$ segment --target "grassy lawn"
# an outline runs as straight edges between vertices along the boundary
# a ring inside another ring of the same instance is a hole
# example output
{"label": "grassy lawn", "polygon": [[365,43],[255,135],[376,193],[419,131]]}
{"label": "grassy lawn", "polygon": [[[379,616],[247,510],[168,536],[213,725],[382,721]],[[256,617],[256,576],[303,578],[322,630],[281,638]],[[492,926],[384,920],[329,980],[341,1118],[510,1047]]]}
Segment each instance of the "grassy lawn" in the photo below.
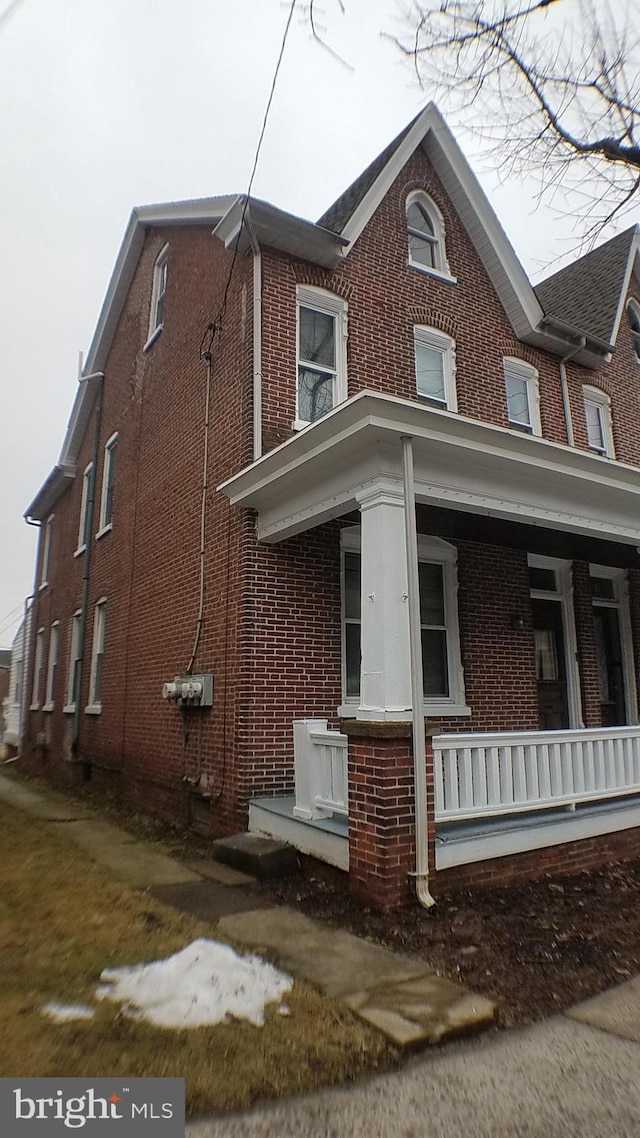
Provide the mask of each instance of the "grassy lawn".
{"label": "grassy lawn", "polygon": [[270,1006],[262,1029],[241,1020],[187,1031],[171,1031],[127,1018],[113,1002],[97,1003],[94,1019],[60,1024],[50,1021],[39,1009],[48,1001],[92,1004],[101,969],[150,961],[172,954],[198,936],[215,937],[213,927],[177,913],[147,895],[123,888],[51,826],[0,804],[0,1076],[181,1076],[186,1078],[187,1109],[190,1114],[243,1107],[258,1098],[283,1096],[352,1078],[393,1061],[394,1053],[381,1036],[301,982],[284,998],[292,1013],[285,1018]]}

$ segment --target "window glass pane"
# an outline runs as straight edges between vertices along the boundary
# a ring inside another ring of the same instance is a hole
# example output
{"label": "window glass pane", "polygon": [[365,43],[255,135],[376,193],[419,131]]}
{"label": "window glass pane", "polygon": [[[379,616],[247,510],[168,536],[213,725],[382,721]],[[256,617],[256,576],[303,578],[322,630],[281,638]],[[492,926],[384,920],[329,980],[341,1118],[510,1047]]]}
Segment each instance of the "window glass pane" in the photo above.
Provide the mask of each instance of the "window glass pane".
{"label": "window glass pane", "polygon": [[449,686],[447,662],[447,650],[446,631],[440,630],[426,629],[422,628],[422,653],[424,693],[425,697],[449,697]]}
{"label": "window glass pane", "polygon": [[407,221],[410,228],[423,234],[435,237],[434,229],[426,210],[417,202],[413,202],[408,208],[407,213]]}
{"label": "window glass pane", "polygon": [[309,363],[315,363],[326,368],[335,369],[335,319],[333,315],[300,306],[299,314],[299,346],[300,360]]}
{"label": "window glass pane", "polygon": [[423,396],[445,403],[444,358],[443,351],[416,341],[415,349],[416,359],[416,370],[417,392]]}
{"label": "window glass pane", "polygon": [[601,599],[615,600],[614,583],[612,578],[596,577],[592,576],[590,579],[591,592],[592,596]]}
{"label": "window glass pane", "polygon": [[529,575],[529,584],[532,589],[551,591],[556,592],[556,579],[555,570],[548,568],[542,568],[530,566],[528,571]]}
{"label": "window glass pane", "polygon": [[443,577],[443,566],[436,564],[420,562],[418,567],[419,571],[421,625],[445,625]]}
{"label": "window glass pane", "polygon": [[589,401],[585,401],[585,411],[587,427],[587,432],[589,445],[595,449],[602,451],[605,449],[604,442],[604,435],[602,415],[602,407],[598,404]]}
{"label": "window glass pane", "polygon": [[313,421],[331,409],[333,405],[333,376],[327,373],[314,371],[300,366],[298,374],[298,412],[300,419],[307,421]]}
{"label": "window glass pane", "polygon": [[525,379],[509,375],[505,375],[505,380],[508,414],[509,421],[527,427],[531,426],[528,385]]}
{"label": "window glass pane", "polygon": [[410,260],[419,264],[432,268],[436,268],[436,244],[431,240],[409,233],[409,250]]}
{"label": "window glass pane", "polygon": [[554,629],[534,629],[535,658],[536,662],[536,676],[538,681],[556,681],[560,679],[557,649],[557,639]]}
{"label": "window glass pane", "polygon": [[113,489],[117,443],[115,442],[108,448],[105,475],[106,480],[105,485],[105,489],[103,525],[108,525],[112,519]]}
{"label": "window glass pane", "polygon": [[361,647],[361,627],[359,623],[348,623],[345,627],[345,639],[346,659],[345,663],[346,681],[346,697],[358,697],[360,693]]}
{"label": "window glass pane", "polygon": [[345,618],[359,621],[361,616],[361,601],[360,597],[361,589],[360,555],[355,553],[344,553],[344,608]]}

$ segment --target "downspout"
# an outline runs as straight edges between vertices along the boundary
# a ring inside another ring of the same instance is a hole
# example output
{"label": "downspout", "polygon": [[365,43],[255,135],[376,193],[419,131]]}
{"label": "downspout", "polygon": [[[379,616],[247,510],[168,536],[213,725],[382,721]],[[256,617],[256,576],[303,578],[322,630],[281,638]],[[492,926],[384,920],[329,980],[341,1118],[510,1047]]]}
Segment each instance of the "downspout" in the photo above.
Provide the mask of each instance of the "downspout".
{"label": "downspout", "polygon": [[416,895],[421,906],[428,909],[436,902],[429,891],[428,835],[425,729],[423,709],[424,699],[421,635],[417,537],[412,437],[401,436],[402,444],[407,581],[411,675],[412,723],[414,768],[416,866],[415,871]]}
{"label": "downspout", "polygon": [[[78,671],[71,753],[77,760],[79,748],[80,722],[80,711],[86,630],[89,592],[91,557],[94,522],[95,491],[102,416],[104,375],[101,371],[82,378],[81,382],[87,382],[91,380],[98,380],[97,398],[95,412],[92,464],[88,490],[86,522],[85,532],[86,536],[83,564],[82,595],[78,638]],[[88,782],[91,778],[91,760],[87,758],[84,762],[84,779]]]}
{"label": "downspout", "polygon": [[573,348],[565,355],[560,358],[559,367],[562,399],[567,435],[567,441],[569,446],[575,446],[575,441],[570,404],[568,386],[568,382],[565,364],[582,350],[586,344],[586,336],[582,335],[580,344],[577,347]]}
{"label": "downspout", "polygon": [[253,460],[260,458],[262,454],[262,254],[255,233],[251,224],[249,206],[246,212],[246,218],[253,254]]}

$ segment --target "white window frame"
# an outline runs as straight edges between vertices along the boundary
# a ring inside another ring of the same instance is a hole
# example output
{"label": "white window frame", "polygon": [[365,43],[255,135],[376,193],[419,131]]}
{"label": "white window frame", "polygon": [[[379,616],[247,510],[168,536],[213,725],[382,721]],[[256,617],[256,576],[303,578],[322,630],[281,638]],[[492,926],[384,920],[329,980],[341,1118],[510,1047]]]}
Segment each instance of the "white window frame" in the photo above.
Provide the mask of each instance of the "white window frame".
{"label": "white window frame", "polygon": [[113,486],[111,482],[111,510],[107,518],[107,509],[109,502],[108,494],[110,480],[112,479],[114,466],[114,453],[117,447],[118,439],[118,433],[114,432],[107,441],[104,448],[104,453],[99,528],[96,538],[100,538],[113,529]]}
{"label": "white window frame", "polygon": [[[332,409],[347,399],[347,359],[348,305],[344,299],[326,290],[310,286],[298,285],[296,292],[296,386],[295,419],[292,425],[294,430],[301,430],[313,421],[301,418],[299,411],[299,387],[298,374],[300,365],[305,363],[300,358],[300,308],[308,308],[333,317],[335,334],[335,371],[333,375],[333,392]],[[328,369],[318,368],[323,371]]]}
{"label": "white window frame", "polygon": [[83,473],[83,477],[81,503],[78,530],[78,545],[74,554],[75,558],[85,552],[89,535],[87,532],[89,503],[91,484],[93,469],[93,464],[91,461],[86,467]]}
{"label": "white window frame", "polygon": [[74,693],[74,685],[76,670],[76,663],[82,658],[79,654],[80,642],[81,609],[77,609],[73,614],[70,624],[70,636],[66,692],[66,700],[63,710],[65,714],[75,712],[76,706],[74,695],[79,699],[80,692]]}
{"label": "white window frame", "polygon": [[39,590],[46,588],[48,584],[48,577],[51,547],[52,526],[54,519],[54,515],[50,515],[47,519],[44,530],[43,541],[43,549]]}
{"label": "white window frame", "polygon": [[[507,417],[508,425],[510,429],[537,436],[542,436],[540,410],[539,373],[534,366],[517,357],[503,357],[503,371]],[[509,416],[509,406],[507,385],[509,377],[524,382],[526,386],[529,416],[529,422],[525,424],[517,420],[512,420]]]}
{"label": "white window frame", "polygon": [[[607,393],[596,387],[586,385],[582,388],[587,439],[589,449],[607,458],[615,458],[615,451],[613,434],[611,404],[611,400]],[[587,416],[587,406],[594,406],[597,410],[601,427],[603,446],[601,447],[594,443],[589,436],[589,426]]]}
{"label": "white window frame", "polygon": [[[423,273],[453,284],[457,284],[457,279],[452,275],[447,258],[446,250],[444,221],[438,206],[428,194],[420,189],[409,194],[405,203],[405,218],[407,229],[407,235],[416,236],[433,246],[435,266],[429,266],[412,259],[410,244],[408,243],[407,265],[411,268]],[[423,234],[411,228],[408,218],[408,211],[416,203],[427,215],[433,230],[433,238],[428,238]]]}
{"label": "white window frame", "polygon": [[[96,603],[94,611],[91,663],[89,691],[89,702],[85,709],[86,714],[99,714],[102,710],[102,690],[96,691],[98,676],[98,660],[103,661],[105,640],[106,608],[107,597],[102,597]],[[102,663],[100,669],[100,679],[102,682]]]}
{"label": "white window frame", "polygon": [[40,698],[41,677],[44,661],[44,641],[45,629],[42,627],[37,630],[35,643],[34,658],[34,665],[32,691],[32,698],[30,710],[38,710],[40,707],[39,696]]}
{"label": "white window frame", "polygon": [[168,260],[169,244],[167,243],[160,252],[155,262],[154,267],[149,320],[148,337],[143,349],[144,351],[148,350],[162,332],[164,325],[164,319],[163,306],[166,293],[168,274]]}
{"label": "white window frame", "polygon": [[56,621],[52,624],[50,632],[46,687],[45,700],[43,710],[48,712],[54,710],[55,682],[58,661],[59,641],[59,621]]}
{"label": "white window frame", "polygon": [[628,576],[627,570],[617,567],[589,564],[590,577],[606,578],[613,582],[613,599],[592,597],[592,606],[614,608],[618,610],[619,627],[621,647],[623,682],[625,697],[627,725],[633,725],[639,723],[639,715],[632,627],[630,611]]}
{"label": "white window frame", "polygon": [[[416,392],[419,399],[427,404],[457,413],[455,342],[452,337],[434,328],[422,325],[414,325],[414,357],[416,388]],[[441,353],[444,383],[444,399],[440,400],[425,393],[420,392],[418,388],[418,349],[421,345]]]}
{"label": "white window frame", "polygon": [[[455,546],[439,538],[418,534],[418,561],[441,565],[443,569],[443,583],[449,696],[424,697],[423,712],[425,716],[440,715],[470,715],[470,709],[465,702],[465,686],[461,652],[458,604],[457,550]],[[345,553],[361,553],[361,526],[352,526],[341,529],[341,675],[342,709],[347,716],[360,702],[360,694],[346,697],[346,640],[344,558]]]}
{"label": "white window frame", "polygon": [[627,314],[631,332],[636,360],[640,364],[640,304],[633,298],[629,298],[627,305]]}

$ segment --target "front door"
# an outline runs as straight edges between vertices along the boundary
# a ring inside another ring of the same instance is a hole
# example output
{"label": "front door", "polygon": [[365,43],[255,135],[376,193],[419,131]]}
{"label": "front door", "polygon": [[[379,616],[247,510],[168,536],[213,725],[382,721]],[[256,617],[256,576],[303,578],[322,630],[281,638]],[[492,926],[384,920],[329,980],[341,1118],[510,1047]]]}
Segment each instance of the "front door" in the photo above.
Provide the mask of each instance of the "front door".
{"label": "front door", "polygon": [[569,717],[567,691],[566,658],[564,639],[562,604],[561,600],[532,599],[532,609],[534,636],[538,702],[539,728],[543,730],[561,730],[569,727]]}

